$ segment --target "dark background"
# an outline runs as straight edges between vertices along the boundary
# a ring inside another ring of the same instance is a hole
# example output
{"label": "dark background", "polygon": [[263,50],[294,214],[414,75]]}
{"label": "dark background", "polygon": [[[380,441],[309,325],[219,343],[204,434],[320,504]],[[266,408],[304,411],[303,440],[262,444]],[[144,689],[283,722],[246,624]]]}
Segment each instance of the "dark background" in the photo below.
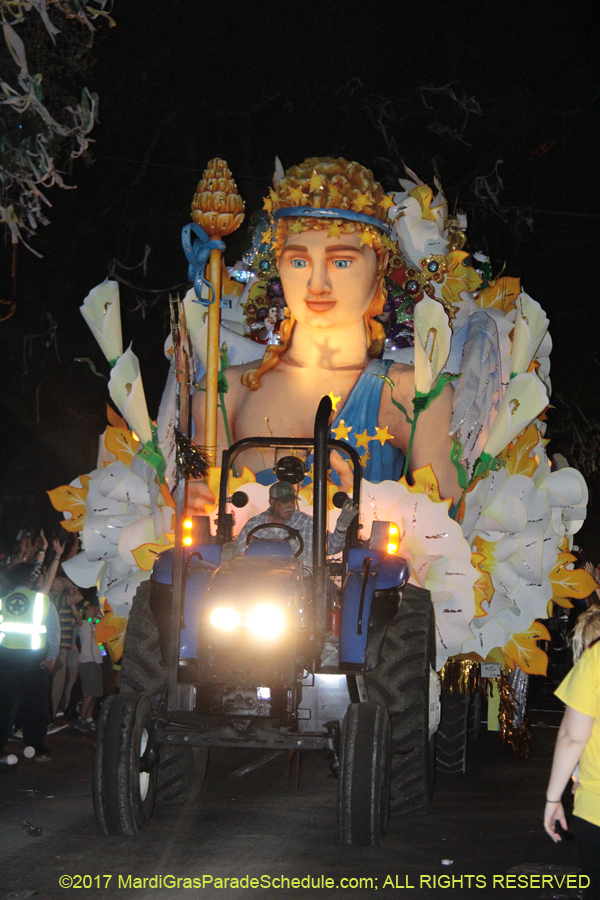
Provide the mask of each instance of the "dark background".
{"label": "dark background", "polygon": [[[437,169],[451,208],[458,203],[469,215],[469,248],[490,254],[495,272],[521,277],[524,288],[547,310],[554,344],[552,356],[553,406],[549,414],[550,453],[559,449],[584,470],[594,494],[600,439],[597,405],[600,389],[598,340],[598,112],[600,88],[594,2],[525,0],[501,2],[312,2],[208,3],[189,0],[117,0],[112,11],[117,27],[99,26],[83,83],[100,95],[100,116],[89,154],[65,169],[76,191],[49,190],[51,224],[30,239],[41,260],[19,247],[15,316],[0,325],[1,416],[0,421],[0,529],[3,543],[24,525],[52,521],[52,510],[43,492],[95,467],[98,436],[105,427],[106,382],[74,358],[89,357],[106,376],[109,368],[77,310],[87,293],[113,270],[133,286],[120,285],[125,346],[131,341],[140,360],[150,414],[155,417],[168,366],[161,349],[168,330],[168,294],[186,288],[187,273],[179,236],[207,159],[220,155],[228,161],[249,213],[262,205],[278,154],[285,168],[311,155],[343,156],[369,165],[386,189],[396,189],[404,162],[430,184]],[[12,297],[10,239],[6,233],[0,252],[0,297]],[[246,246],[248,216],[240,231],[228,239],[227,263],[232,264]],[[587,528],[588,554],[600,559],[595,529]],[[146,246],[151,248],[146,267],[126,271],[142,262]],[[4,67],[3,78],[14,81],[14,71]],[[592,526],[599,502],[591,498]]]}

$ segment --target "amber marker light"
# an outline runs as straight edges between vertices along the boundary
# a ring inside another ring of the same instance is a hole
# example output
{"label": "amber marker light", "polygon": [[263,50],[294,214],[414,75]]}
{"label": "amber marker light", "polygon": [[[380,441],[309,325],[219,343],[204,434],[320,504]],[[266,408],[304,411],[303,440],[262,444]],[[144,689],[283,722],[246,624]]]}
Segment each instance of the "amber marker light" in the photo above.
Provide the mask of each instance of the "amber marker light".
{"label": "amber marker light", "polygon": [[388,542],[387,551],[390,554],[395,554],[398,552],[400,540],[400,533],[398,525],[394,523],[390,523],[389,528]]}

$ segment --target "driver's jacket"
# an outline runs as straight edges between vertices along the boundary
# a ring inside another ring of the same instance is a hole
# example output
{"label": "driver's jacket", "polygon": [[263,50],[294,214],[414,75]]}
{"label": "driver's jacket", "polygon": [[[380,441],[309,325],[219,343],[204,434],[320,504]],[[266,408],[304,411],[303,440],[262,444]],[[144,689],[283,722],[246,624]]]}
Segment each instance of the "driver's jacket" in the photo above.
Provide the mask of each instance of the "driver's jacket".
{"label": "driver's jacket", "polygon": [[[286,524],[300,533],[304,543],[303,553],[298,557],[305,567],[312,568],[313,562],[313,517],[296,510]],[[258,525],[269,526],[270,522],[270,509],[248,520],[235,540],[236,549],[239,554],[243,553],[246,547],[246,538],[249,532]],[[333,533],[327,532],[327,554],[333,555],[342,551],[345,544],[346,535],[339,533],[336,528]],[[256,534],[256,538],[263,539],[283,540],[287,536],[283,528],[274,525],[270,528],[266,527]],[[291,538],[291,549],[296,551],[298,542]]]}

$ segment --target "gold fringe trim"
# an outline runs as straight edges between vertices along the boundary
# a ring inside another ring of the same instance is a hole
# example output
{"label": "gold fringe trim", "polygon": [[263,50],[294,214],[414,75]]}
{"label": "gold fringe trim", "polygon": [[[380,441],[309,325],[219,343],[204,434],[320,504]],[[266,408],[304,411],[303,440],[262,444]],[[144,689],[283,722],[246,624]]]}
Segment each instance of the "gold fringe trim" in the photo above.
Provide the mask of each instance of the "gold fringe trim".
{"label": "gold fringe trim", "polygon": [[474,660],[468,659],[451,659],[447,660],[440,673],[441,688],[451,693],[457,693],[470,694],[480,690],[480,664]]}
{"label": "gold fringe trim", "polygon": [[503,670],[498,680],[499,704],[499,721],[501,737],[503,745],[511,750],[514,759],[527,759],[530,755],[535,741],[528,726],[527,716],[525,714],[522,725],[518,728],[514,726],[514,722],[517,714],[514,700],[515,692],[509,683],[507,674]]}

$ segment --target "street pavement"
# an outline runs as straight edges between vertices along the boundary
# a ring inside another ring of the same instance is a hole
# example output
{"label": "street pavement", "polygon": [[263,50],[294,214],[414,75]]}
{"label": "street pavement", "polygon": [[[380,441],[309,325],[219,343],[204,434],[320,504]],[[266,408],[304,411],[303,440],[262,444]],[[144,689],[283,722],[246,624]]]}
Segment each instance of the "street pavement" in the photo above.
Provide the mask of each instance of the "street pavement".
{"label": "street pavement", "polygon": [[[565,900],[581,896],[575,875],[579,872],[576,839],[554,845],[542,829],[545,790],[560,713],[549,710],[532,717],[535,747],[529,760],[514,760],[501,744],[499,734],[482,729],[479,740],[470,748],[466,775],[438,774],[433,802],[427,815],[394,819],[381,848],[342,847],[338,841],[336,799],[337,785],[322,754],[304,753],[301,762],[299,787],[287,780],[288,754],[282,754],[243,776],[232,774],[266,756],[263,751],[230,750],[213,751],[203,795],[196,804],[156,809],[147,831],[135,838],[102,837],[96,827],[91,796],[92,734],[81,735],[71,729],[48,737],[53,762],[41,763],[21,758],[18,765],[0,770],[0,900],[82,900],[88,898],[175,900],[198,898],[276,898],[370,900],[374,898],[490,898],[529,897]],[[27,822],[42,833],[34,837],[22,822]]]}

